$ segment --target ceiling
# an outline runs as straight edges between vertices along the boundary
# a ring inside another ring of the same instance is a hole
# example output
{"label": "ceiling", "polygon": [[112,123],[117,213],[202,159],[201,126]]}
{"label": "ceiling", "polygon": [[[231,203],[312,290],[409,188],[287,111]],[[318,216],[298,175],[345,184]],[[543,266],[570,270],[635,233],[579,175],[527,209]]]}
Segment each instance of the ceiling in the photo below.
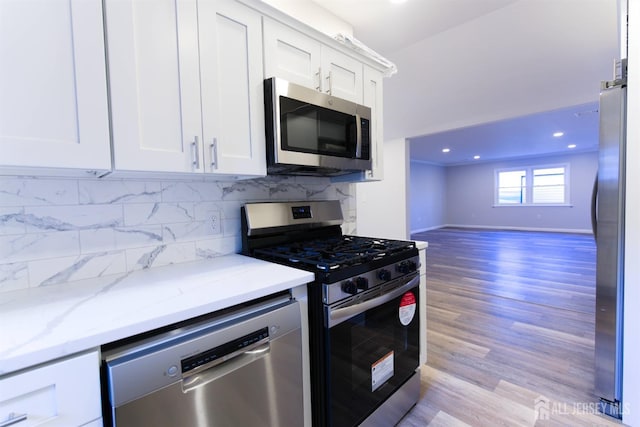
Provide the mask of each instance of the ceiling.
{"label": "ceiling", "polygon": [[461,24],[514,2],[518,0],[408,0],[404,3],[398,4],[394,3],[389,0],[311,0],[353,26],[354,36],[379,53],[385,56],[438,33]]}
{"label": "ceiling", "polygon": [[[398,64],[399,72],[385,83],[385,139],[401,135],[410,140],[410,160],[447,165],[597,150],[598,132],[597,95],[600,81],[609,77],[609,65],[617,53],[617,38],[610,36],[616,32],[615,3],[608,0],[449,0],[408,0],[402,4],[394,4],[387,0],[311,0],[353,26],[354,37]],[[523,79],[507,82],[519,104],[509,105],[508,95],[497,96],[488,82],[492,78],[501,83],[513,75],[488,75],[504,71],[490,64],[501,60],[506,53],[514,53],[514,66]],[[425,88],[436,79],[439,83],[442,77],[451,78],[452,87],[463,86],[457,92],[438,92],[438,87]],[[478,101],[491,98],[498,113],[482,115],[486,109],[478,108]],[[448,42],[454,48],[460,39],[472,50],[447,54]],[[475,117],[466,121],[458,119],[458,111],[475,109]],[[452,62],[450,72],[442,72],[432,64],[442,63],[442,59]],[[474,89],[474,85],[486,91],[477,97],[459,94]],[[548,82],[557,77],[566,78],[553,90],[547,90]],[[468,44],[488,34],[493,44]],[[448,56],[425,62],[424,55],[436,53]],[[440,105],[424,101],[429,95],[441,102],[446,97],[448,104]],[[456,57],[473,57],[473,62],[459,62],[463,67],[457,66]],[[506,29],[513,34],[513,45],[502,35]],[[490,33],[497,22],[502,27],[498,35]],[[573,78],[569,79],[557,72],[564,69]],[[565,133],[557,139],[551,135],[559,130]],[[507,40],[503,46],[492,36]],[[411,123],[426,123],[431,119],[433,123],[417,126]],[[449,153],[442,153],[442,148],[451,148]],[[598,55],[598,62],[588,56]],[[566,148],[570,144],[576,144],[575,149]],[[556,99],[548,98],[555,91]],[[435,67],[425,71],[425,65]],[[393,127],[393,135],[386,134]],[[523,36],[517,34],[521,27]]]}
{"label": "ceiling", "polygon": [[[478,162],[517,158],[536,157],[543,155],[558,155],[579,152],[596,151],[598,147],[599,118],[597,102],[573,107],[530,115],[496,122],[462,128],[409,139],[410,143],[410,157],[412,161],[419,161],[447,166]],[[563,135],[556,137],[552,135],[561,131]],[[451,150],[445,154],[442,150],[446,148]],[[479,156],[478,160],[473,158]]]}

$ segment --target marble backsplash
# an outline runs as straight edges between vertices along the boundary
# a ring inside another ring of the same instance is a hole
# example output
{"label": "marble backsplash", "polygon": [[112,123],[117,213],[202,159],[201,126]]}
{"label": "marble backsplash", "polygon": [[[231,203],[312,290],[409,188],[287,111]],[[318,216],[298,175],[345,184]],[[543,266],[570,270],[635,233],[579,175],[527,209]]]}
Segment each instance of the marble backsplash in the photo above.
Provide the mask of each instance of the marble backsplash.
{"label": "marble backsplash", "polygon": [[211,258],[241,251],[240,208],[244,202],[337,199],[341,201],[345,222],[342,229],[346,233],[355,233],[356,215],[355,184],[333,183],[327,178],[273,177],[243,181],[186,181],[91,179],[62,179],[19,177],[0,177],[0,292],[42,286],[51,286],[67,282],[171,264]]}

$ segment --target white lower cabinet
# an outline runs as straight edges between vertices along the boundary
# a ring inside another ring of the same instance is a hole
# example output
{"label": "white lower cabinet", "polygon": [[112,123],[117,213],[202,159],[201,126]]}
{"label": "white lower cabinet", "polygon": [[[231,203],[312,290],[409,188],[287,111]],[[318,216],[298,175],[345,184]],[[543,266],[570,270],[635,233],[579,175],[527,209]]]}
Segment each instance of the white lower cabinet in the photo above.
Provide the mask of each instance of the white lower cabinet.
{"label": "white lower cabinet", "polygon": [[[43,426],[50,427],[97,426],[101,425],[101,405],[100,398],[99,359],[98,350],[56,361],[0,378],[0,425],[14,425],[21,427]],[[8,422],[12,418],[16,420],[23,417],[23,421],[12,424]]]}

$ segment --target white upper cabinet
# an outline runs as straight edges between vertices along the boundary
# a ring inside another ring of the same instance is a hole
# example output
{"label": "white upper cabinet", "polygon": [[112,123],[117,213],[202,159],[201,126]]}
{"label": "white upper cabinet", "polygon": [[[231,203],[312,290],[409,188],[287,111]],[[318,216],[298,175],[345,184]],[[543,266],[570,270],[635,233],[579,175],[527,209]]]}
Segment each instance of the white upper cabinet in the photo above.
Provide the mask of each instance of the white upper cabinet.
{"label": "white upper cabinet", "polygon": [[289,27],[265,17],[264,22],[264,60],[265,78],[280,77],[290,82],[321,91],[321,66],[320,55],[321,45],[315,40]]}
{"label": "white upper cabinet", "polygon": [[365,65],[363,75],[364,84],[363,89],[363,104],[371,108],[371,113],[370,132],[372,151],[372,169],[366,172],[365,180],[382,180],[383,178],[383,123],[383,74],[379,71]]}
{"label": "white upper cabinet", "polygon": [[102,11],[102,2],[98,0],[1,0],[0,8],[0,166],[7,168],[37,167],[46,168],[71,168],[85,170],[107,170],[111,167]]}
{"label": "white upper cabinet", "polygon": [[144,1],[106,0],[105,6],[114,151],[115,169],[136,171],[191,172],[202,171],[201,155],[201,121],[197,26],[197,6],[195,1],[165,0]]}
{"label": "white upper cabinet", "polygon": [[361,62],[336,50],[329,47],[323,46],[321,59],[322,58],[323,91],[334,96],[362,104],[363,102],[363,66]]}
{"label": "white upper cabinet", "polygon": [[248,175],[264,175],[266,170],[262,92],[260,17],[247,8],[230,0],[219,1],[171,0],[139,1],[135,0],[105,0],[115,169],[121,171],[196,172]]}
{"label": "white upper cabinet", "polygon": [[225,174],[254,175],[266,175],[266,149],[264,119],[264,92],[263,88],[261,15],[254,11],[232,0],[219,0],[215,2],[201,2],[199,6],[200,50],[204,159],[205,171]]}
{"label": "white upper cabinet", "polygon": [[294,83],[358,103],[363,103],[363,66],[361,62],[306,35],[292,28],[268,18],[264,18],[264,61],[265,77],[280,77]]}

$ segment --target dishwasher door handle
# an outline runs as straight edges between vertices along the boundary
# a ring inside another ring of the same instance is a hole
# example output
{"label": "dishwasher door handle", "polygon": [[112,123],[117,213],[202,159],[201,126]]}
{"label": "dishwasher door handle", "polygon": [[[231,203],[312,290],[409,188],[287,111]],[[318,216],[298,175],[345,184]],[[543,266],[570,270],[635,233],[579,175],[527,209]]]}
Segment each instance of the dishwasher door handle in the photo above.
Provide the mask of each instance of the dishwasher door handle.
{"label": "dishwasher door handle", "polygon": [[209,368],[184,377],[182,381],[183,392],[187,393],[195,390],[221,378],[259,359],[267,356],[270,352],[270,342],[266,342],[246,349],[246,350],[239,352],[223,362]]}

